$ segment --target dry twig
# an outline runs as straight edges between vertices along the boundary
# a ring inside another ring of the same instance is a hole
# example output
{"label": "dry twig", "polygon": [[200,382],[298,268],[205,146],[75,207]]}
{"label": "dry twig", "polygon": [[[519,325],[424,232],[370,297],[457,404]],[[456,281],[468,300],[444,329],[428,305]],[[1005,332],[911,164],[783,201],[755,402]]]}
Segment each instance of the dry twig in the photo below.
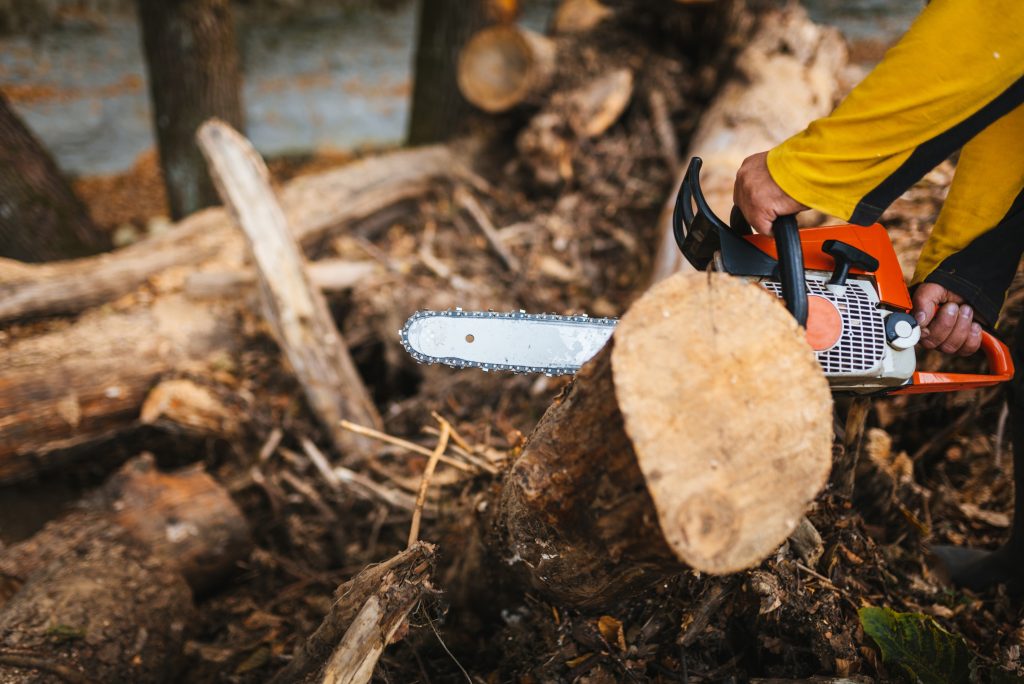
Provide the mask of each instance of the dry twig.
{"label": "dry twig", "polygon": [[[432,455],[431,450],[416,444],[361,425],[342,420],[341,427],[351,431],[428,457]],[[475,473],[476,469],[474,466],[442,454],[439,458],[441,462],[468,473]]]}
{"label": "dry twig", "polygon": [[435,412],[433,416],[441,424],[441,432],[439,440],[424,470],[414,510],[409,534],[408,547],[410,548],[417,543],[422,512],[426,497],[428,487],[438,461],[441,455],[447,447],[451,431],[451,424]]}

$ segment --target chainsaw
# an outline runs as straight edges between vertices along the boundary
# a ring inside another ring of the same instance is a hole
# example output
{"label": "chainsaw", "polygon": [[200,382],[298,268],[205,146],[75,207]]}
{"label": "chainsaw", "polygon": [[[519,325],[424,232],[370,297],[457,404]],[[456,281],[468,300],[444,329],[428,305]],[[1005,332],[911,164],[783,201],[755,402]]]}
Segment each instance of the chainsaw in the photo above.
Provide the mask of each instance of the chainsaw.
{"label": "chainsaw", "polygon": [[[716,270],[756,283],[781,299],[801,326],[833,391],[863,394],[911,394],[950,391],[994,385],[1012,378],[1013,366],[1008,347],[985,330],[980,342],[988,363],[989,375],[917,371],[915,349],[922,332],[911,312],[912,304],[893,245],[882,225],[863,226],[843,225],[798,229],[795,216],[782,216],[773,223],[773,237],[755,234],[738,209],[734,207],[728,225],[712,212],[700,187],[701,158],[692,158],[676,199],[672,220],[673,235],[684,257],[698,270]],[[614,331],[618,319],[542,313],[455,310],[414,312],[400,332],[401,342],[410,355],[420,363],[439,363],[459,368],[554,375],[573,374],[602,348]]]}

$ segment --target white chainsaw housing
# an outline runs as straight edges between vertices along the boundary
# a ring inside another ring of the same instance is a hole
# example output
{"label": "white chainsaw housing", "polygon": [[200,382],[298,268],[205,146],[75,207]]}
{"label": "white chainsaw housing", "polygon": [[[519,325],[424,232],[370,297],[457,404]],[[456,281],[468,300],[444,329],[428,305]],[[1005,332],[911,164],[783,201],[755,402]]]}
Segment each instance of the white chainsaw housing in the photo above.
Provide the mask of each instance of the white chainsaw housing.
{"label": "white chainsaw housing", "polygon": [[[888,342],[885,327],[886,318],[893,313],[881,305],[873,280],[852,275],[843,286],[830,285],[828,281],[831,276],[829,272],[809,271],[805,274],[809,294],[829,299],[836,306],[842,320],[842,332],[838,341],[829,349],[814,352],[833,390],[860,393],[872,393],[906,384],[913,376],[916,366],[916,357],[913,344],[898,340],[894,343]],[[765,278],[745,278],[758,284],[781,298],[781,284]]]}

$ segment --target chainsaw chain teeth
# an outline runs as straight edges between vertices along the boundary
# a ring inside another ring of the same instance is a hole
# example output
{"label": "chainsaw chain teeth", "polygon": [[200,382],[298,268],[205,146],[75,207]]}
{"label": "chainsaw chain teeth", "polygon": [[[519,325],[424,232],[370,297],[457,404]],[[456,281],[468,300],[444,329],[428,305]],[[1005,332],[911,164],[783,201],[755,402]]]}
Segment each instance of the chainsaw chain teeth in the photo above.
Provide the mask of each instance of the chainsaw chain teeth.
{"label": "chainsaw chain teeth", "polygon": [[586,314],[572,315],[546,314],[529,314],[523,310],[508,312],[482,311],[465,311],[460,308],[443,311],[421,310],[412,315],[399,332],[402,345],[408,354],[419,363],[428,365],[441,364],[457,368],[477,368],[485,372],[496,371],[507,371],[517,374],[537,374],[542,373],[548,376],[573,375],[578,371],[579,367],[546,367],[474,362],[455,358],[439,358],[425,355],[415,350],[409,342],[409,328],[415,321],[430,317],[457,318],[461,317],[480,318],[502,318],[516,320],[526,320],[583,323],[615,327],[618,322],[618,318],[592,318]]}

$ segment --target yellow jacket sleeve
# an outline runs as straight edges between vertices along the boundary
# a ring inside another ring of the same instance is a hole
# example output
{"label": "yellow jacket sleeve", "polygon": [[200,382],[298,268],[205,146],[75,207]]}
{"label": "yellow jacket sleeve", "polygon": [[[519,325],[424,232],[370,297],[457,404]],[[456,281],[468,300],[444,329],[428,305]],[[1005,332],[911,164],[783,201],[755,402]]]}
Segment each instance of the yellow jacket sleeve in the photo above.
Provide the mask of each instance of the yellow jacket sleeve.
{"label": "yellow jacket sleeve", "polygon": [[[786,193],[804,204],[861,225],[873,223],[885,208],[920,177],[992,123],[1024,102],[1024,0],[933,0],[921,13],[906,35],[886,54],[883,60],[829,116],[821,119],[769,152],[767,161],[770,174]],[[1022,154],[1021,143],[1010,154]]]}

